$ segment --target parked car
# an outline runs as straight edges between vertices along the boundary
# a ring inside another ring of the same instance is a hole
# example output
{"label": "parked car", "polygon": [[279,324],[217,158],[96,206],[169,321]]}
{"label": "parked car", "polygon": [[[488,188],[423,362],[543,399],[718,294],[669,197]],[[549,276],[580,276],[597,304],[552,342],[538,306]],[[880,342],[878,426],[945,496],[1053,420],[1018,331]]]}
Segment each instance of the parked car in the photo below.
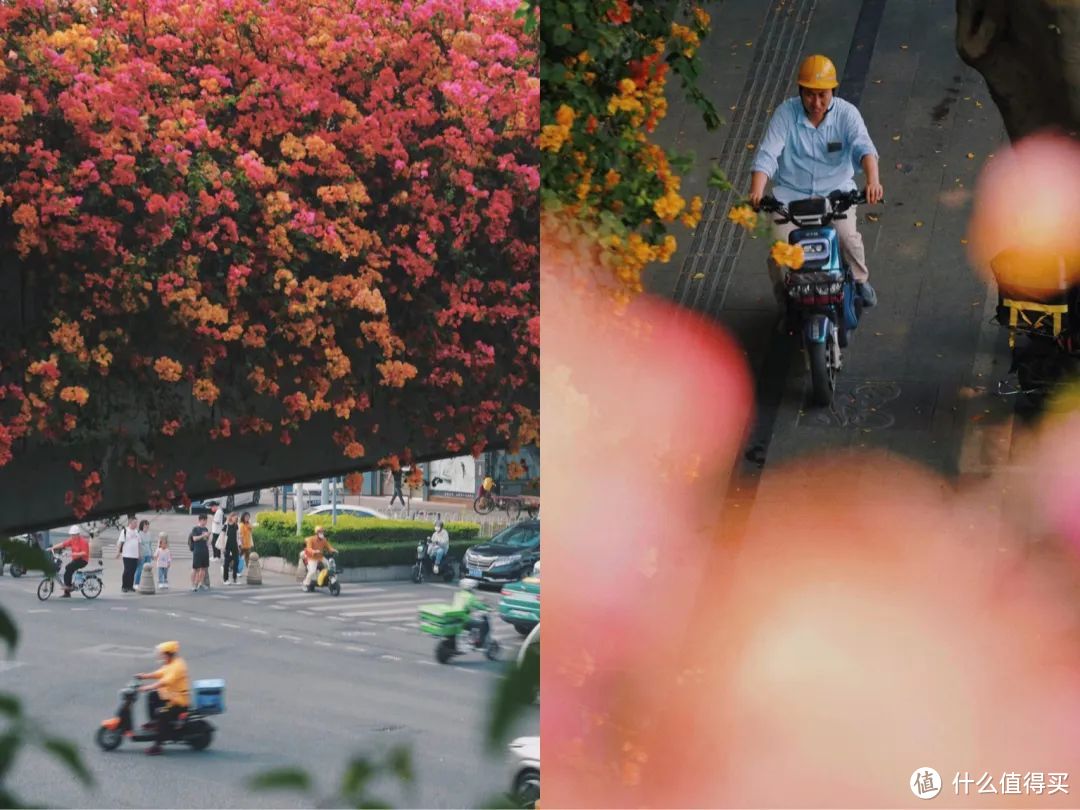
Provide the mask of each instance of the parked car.
{"label": "parked car", "polygon": [[[338,515],[347,515],[364,518],[367,517],[374,518],[387,519],[388,516],[383,513],[368,507],[352,504],[343,504],[339,503],[336,507]],[[304,514],[309,515],[331,515],[334,508],[333,505],[327,504],[315,507]]]}
{"label": "parked car", "polygon": [[259,504],[261,497],[261,490],[256,489],[255,491],[235,493],[208,498],[201,500],[195,500],[191,502],[190,513],[195,515],[209,513],[211,503],[216,502],[222,505],[226,512],[233,512],[237,507]]}
{"label": "parked car", "polygon": [[[322,500],[322,486],[321,482],[305,482],[301,484],[301,491],[303,495],[303,502],[305,509],[321,505],[325,505]],[[327,492],[332,494],[335,485],[337,488],[339,501],[344,497],[344,487],[340,484],[331,483]],[[291,499],[294,487],[294,484],[286,484],[282,491]]]}
{"label": "parked car", "polygon": [[477,579],[482,583],[498,584],[517,581],[531,571],[540,558],[540,520],[526,520],[507,527],[489,540],[469,548],[463,556],[460,573],[461,577]]}
{"label": "parked car", "polygon": [[509,744],[511,764],[510,794],[517,806],[525,808],[533,808],[538,804],[540,797],[540,736],[518,737]]}
{"label": "parked car", "polygon": [[514,583],[507,584],[501,591],[502,598],[498,608],[500,617],[514,627],[522,636],[526,636],[540,622],[540,589],[539,562],[534,567],[532,575]]}

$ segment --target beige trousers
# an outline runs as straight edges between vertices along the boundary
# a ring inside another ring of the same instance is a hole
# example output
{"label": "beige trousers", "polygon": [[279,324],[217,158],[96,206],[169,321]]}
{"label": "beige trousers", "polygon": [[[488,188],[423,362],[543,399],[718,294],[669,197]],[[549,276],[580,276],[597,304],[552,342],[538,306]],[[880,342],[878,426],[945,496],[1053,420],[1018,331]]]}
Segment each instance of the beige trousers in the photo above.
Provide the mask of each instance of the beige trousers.
{"label": "beige trousers", "polygon": [[[852,206],[846,213],[846,219],[833,221],[838,233],[842,257],[851,268],[855,283],[867,282],[869,274],[866,264],[865,251],[862,236],[858,233],[856,225],[856,207]],[[778,224],[773,222],[773,239],[787,243],[790,234],[796,227],[795,223]],[[770,257],[768,261],[770,279],[774,287],[784,278],[785,268],[778,265]]]}

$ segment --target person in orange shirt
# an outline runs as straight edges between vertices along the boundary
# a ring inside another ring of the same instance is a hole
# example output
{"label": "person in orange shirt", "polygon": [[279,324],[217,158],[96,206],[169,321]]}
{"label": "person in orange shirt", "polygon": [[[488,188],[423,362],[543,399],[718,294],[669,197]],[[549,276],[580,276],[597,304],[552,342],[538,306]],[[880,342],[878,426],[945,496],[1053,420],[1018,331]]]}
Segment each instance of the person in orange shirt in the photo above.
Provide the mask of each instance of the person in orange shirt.
{"label": "person in orange shirt", "polygon": [[143,727],[147,728],[156,723],[157,731],[157,738],[153,746],[146,751],[148,755],[162,754],[162,743],[167,739],[171,724],[188,708],[190,697],[190,685],[186,663],[179,656],[179,643],[175,641],[167,641],[158,644],[156,650],[162,658],[162,666],[152,672],[135,674],[135,678],[142,680],[152,680],[154,682],[141,687],[139,691],[148,692],[148,704],[151,721]]}
{"label": "person in orange shirt", "polygon": [[325,538],[324,530],[321,526],[317,526],[314,535],[306,538],[305,547],[307,566],[307,573],[302,586],[306,590],[311,592],[314,588],[312,581],[323,561],[324,553],[337,553]]}
{"label": "person in orange shirt", "polygon": [[74,572],[86,566],[89,560],[89,543],[82,535],[82,528],[77,524],[70,527],[69,532],[69,540],[53,545],[50,550],[55,552],[67,548],[71,548],[71,560],[65,568],[64,575],[64,590],[62,597],[71,598],[72,582]]}

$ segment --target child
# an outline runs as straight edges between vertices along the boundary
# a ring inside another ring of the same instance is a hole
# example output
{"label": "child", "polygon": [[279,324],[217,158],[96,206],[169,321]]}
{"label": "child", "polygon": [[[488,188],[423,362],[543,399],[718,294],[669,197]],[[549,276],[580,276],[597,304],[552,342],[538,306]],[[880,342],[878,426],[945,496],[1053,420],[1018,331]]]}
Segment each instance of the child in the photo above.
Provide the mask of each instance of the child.
{"label": "child", "polygon": [[153,555],[157,565],[158,575],[158,587],[163,590],[169,588],[168,581],[168,573],[171,562],[171,554],[168,544],[168,537],[164,531],[159,534],[159,541],[158,546]]}

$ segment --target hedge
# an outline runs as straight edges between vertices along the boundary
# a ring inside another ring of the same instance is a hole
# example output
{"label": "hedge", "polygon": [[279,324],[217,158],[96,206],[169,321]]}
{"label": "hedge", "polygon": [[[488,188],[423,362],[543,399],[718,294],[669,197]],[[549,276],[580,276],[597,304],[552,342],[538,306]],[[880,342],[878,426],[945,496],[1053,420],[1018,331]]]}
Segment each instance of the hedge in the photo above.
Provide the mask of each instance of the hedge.
{"label": "hedge", "polygon": [[[303,518],[303,536],[296,536],[294,514],[283,512],[264,512],[259,514],[253,533],[255,551],[262,557],[282,557],[289,563],[296,561],[307,537],[313,534],[317,525],[324,527],[326,539],[338,550],[337,560],[340,567],[353,567],[379,565],[409,564],[415,561],[417,543],[430,537],[432,530],[431,524],[416,521],[338,516],[337,526],[331,526],[324,515]],[[451,538],[451,553],[459,558],[465,547],[477,540],[480,528],[476,523],[453,522],[444,524]]]}

